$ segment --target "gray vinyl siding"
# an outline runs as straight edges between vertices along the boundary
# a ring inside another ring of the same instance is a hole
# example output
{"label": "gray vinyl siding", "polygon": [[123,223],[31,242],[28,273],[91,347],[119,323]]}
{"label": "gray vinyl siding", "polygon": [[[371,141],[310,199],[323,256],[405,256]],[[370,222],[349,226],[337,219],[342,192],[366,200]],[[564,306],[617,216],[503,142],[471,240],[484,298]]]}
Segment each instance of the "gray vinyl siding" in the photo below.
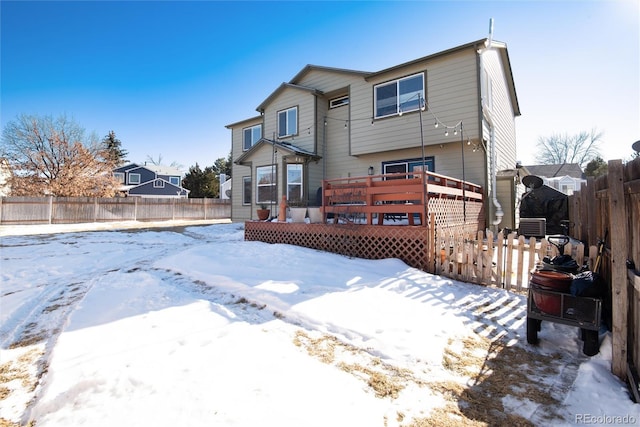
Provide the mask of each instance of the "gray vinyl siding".
{"label": "gray vinyl siding", "polygon": [[433,125],[436,117],[443,123],[452,126],[463,120],[466,135],[473,139],[477,139],[479,134],[478,128],[477,69],[474,50],[470,49],[446,57],[412,65],[393,74],[382,75],[370,80],[367,85],[357,86],[352,89],[352,129],[351,154],[358,155],[420,146],[419,112],[415,111],[398,116],[393,116],[374,120],[374,126],[370,125],[374,114],[374,89],[375,85],[421,72],[425,73],[425,89],[428,109],[422,113],[424,141],[426,145],[437,145],[452,142],[460,138],[451,132],[445,138],[442,126],[436,129]]}
{"label": "gray vinyl siding", "polygon": [[[315,151],[315,143],[314,130],[316,126],[314,113],[315,101],[315,95],[307,91],[291,88],[285,88],[264,111],[264,123],[263,134],[265,138],[277,140],[293,144],[298,147],[311,152]],[[290,137],[278,138],[278,130],[277,126],[278,112],[293,107],[297,107],[297,134]]]}
{"label": "gray vinyl siding", "polygon": [[360,82],[364,81],[363,77],[356,74],[335,72],[321,69],[313,70],[304,75],[297,84],[307,87],[312,87],[326,94],[329,94],[344,88],[356,82]]}
{"label": "gray vinyl siding", "polygon": [[515,168],[516,156],[515,118],[513,112],[513,107],[506,82],[502,65],[497,51],[491,51],[484,54],[483,61],[483,65],[488,72],[492,82],[492,111],[494,120],[497,155],[497,170],[511,169]]}
{"label": "gray vinyl siding", "polygon": [[[252,175],[251,167],[243,165],[238,165],[232,162],[232,221],[241,221],[251,219],[252,212],[256,211],[253,203],[249,206],[243,205],[242,201],[243,183],[243,177]],[[238,123],[233,126],[231,130],[232,144],[232,157],[234,161],[243,153],[243,129],[262,123],[262,117],[255,117],[242,122]]]}
{"label": "gray vinyl siding", "polygon": [[[491,93],[492,101],[489,110],[493,120],[496,161],[494,173],[502,170],[515,168],[516,160],[516,143],[514,110],[509,93],[499,53],[494,49],[483,54],[482,65],[487,72],[491,82]],[[492,172],[490,167],[492,159],[490,157],[490,129],[485,122],[485,132],[487,143],[487,168],[485,186],[486,192],[489,196],[485,202],[486,204],[489,223],[494,221],[496,208],[492,200],[494,192],[492,185]],[[495,189],[495,196],[506,215],[512,208],[510,198],[502,195]],[[486,78],[484,70],[480,70],[482,81]],[[508,220],[504,219],[499,226],[504,227]],[[484,88],[488,86],[483,82]]]}

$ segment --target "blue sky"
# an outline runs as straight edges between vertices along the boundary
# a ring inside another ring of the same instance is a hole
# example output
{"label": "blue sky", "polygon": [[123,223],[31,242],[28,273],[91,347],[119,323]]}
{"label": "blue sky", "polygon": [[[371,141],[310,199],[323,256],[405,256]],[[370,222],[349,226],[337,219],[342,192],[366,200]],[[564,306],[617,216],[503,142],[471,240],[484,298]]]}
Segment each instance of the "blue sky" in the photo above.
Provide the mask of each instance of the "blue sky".
{"label": "blue sky", "polygon": [[112,129],[129,153],[128,160],[139,162],[162,156],[163,163],[208,166],[231,151],[231,132],[224,126],[257,115],[255,108],[284,81],[288,81],[307,64],[368,71],[376,71],[488,36],[490,18],[494,19],[494,39],[507,43],[522,116],[516,119],[518,157],[525,164],[535,163],[536,140],[554,133],[576,133],[596,128],[604,133],[601,153],[606,160],[632,156],[631,144],[640,138],[640,14],[638,0],[582,1],[515,1],[474,1],[365,1],[347,2],[269,1],[127,2],[123,1],[65,2],[0,1],[1,27],[1,87],[0,111],[2,126],[22,113],[71,117],[89,132],[95,132],[101,140]]}

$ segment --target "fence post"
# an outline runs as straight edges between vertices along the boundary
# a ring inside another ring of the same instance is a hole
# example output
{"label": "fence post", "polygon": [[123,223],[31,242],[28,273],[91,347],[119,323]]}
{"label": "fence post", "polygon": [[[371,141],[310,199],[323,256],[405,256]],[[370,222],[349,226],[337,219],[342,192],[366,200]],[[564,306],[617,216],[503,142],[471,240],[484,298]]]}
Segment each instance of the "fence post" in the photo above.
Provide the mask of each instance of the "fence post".
{"label": "fence post", "polygon": [[587,238],[587,245],[595,245],[598,243],[595,240],[598,233],[597,228],[597,217],[596,213],[598,204],[596,198],[595,178],[589,177],[587,181],[586,193],[583,199],[583,203],[585,207],[585,212],[587,220],[586,234]]}
{"label": "fence post", "polygon": [[203,219],[206,220],[207,220],[207,199],[205,196],[203,199]]}
{"label": "fence post", "polygon": [[49,206],[48,219],[48,223],[51,224],[52,224],[53,211],[53,196],[49,196]]}
{"label": "fence post", "polygon": [[137,217],[138,203],[138,197],[135,197],[134,200],[134,221],[137,221]]}
{"label": "fence post", "polygon": [[622,160],[611,160],[608,164],[609,208],[609,225],[611,252],[612,332],[612,372],[621,379],[626,380],[627,364],[628,297],[626,263],[627,253],[626,243],[628,238],[627,229],[628,219],[626,215],[624,188],[624,176]]}
{"label": "fence post", "polygon": [[97,222],[99,208],[98,205],[98,198],[96,197],[94,197],[94,222]]}
{"label": "fence post", "polygon": [[496,248],[498,252],[497,258],[496,273],[496,285],[505,288],[503,281],[503,265],[504,263],[503,258],[505,254],[504,245],[505,247],[505,241],[504,230],[501,230],[498,234],[496,244]]}

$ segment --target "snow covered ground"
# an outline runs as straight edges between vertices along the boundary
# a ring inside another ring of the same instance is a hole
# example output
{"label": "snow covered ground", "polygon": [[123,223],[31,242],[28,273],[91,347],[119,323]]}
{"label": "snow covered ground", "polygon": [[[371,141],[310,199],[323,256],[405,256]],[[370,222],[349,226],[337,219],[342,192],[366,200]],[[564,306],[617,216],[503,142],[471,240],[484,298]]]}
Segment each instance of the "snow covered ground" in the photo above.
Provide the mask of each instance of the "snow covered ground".
{"label": "snow covered ground", "polygon": [[588,424],[633,425],[640,423],[640,405],[631,402],[626,385],[610,374],[611,339],[603,329],[599,355],[584,357],[577,328],[543,322],[539,347],[525,343],[526,298],[506,291],[456,282],[411,268],[398,260],[363,260],[292,246],[243,241],[243,224],[222,224],[158,229],[81,231],[58,226],[13,227],[1,230],[0,373],[0,425],[75,426],[297,426],[444,426],[503,425],[568,426]]}

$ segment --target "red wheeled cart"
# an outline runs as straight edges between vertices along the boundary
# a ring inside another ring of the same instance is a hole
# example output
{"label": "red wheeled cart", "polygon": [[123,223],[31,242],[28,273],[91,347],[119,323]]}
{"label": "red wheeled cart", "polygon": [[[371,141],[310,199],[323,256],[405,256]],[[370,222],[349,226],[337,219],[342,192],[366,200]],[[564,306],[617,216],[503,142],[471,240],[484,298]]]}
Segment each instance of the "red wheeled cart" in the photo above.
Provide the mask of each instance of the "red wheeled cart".
{"label": "red wheeled cart", "polygon": [[[544,262],[545,268],[535,270],[531,275],[529,285],[527,311],[527,342],[534,345],[538,343],[538,333],[541,329],[541,321],[548,321],[577,327],[581,329],[581,338],[583,342],[583,354],[593,356],[599,352],[599,332],[602,316],[602,299],[588,296],[575,296],[571,294],[571,286],[575,277],[572,273],[549,268],[550,264]],[[550,236],[549,241],[559,247],[561,254],[564,246],[568,241],[567,236]]]}

